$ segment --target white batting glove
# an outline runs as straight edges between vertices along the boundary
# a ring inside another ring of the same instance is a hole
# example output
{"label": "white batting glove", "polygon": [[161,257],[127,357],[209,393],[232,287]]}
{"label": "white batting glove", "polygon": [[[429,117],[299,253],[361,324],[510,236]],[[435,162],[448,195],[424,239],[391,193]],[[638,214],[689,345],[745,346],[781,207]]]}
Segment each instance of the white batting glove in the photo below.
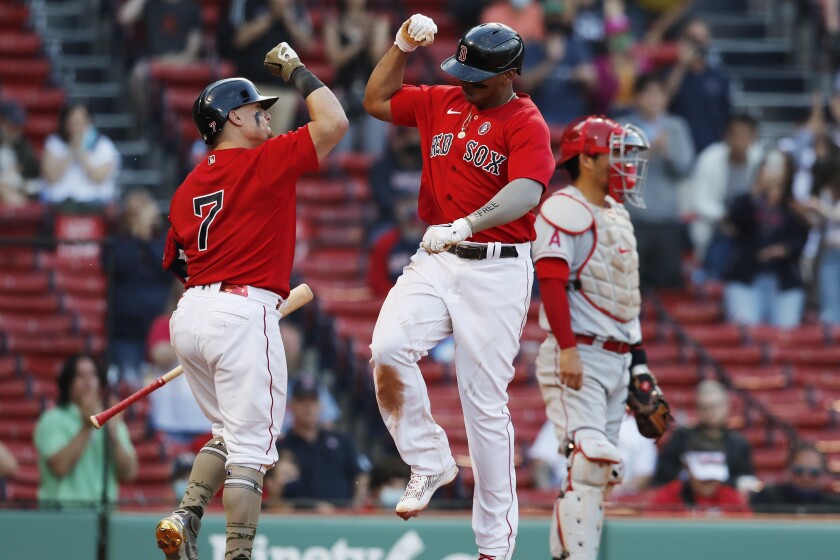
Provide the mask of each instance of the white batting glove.
{"label": "white batting glove", "polygon": [[402,51],[407,53],[412,52],[419,46],[426,46],[431,45],[434,41],[434,36],[438,30],[437,26],[432,19],[421,14],[415,14],[405,21],[396,34],[395,43]]}
{"label": "white batting glove", "polygon": [[421,242],[421,247],[431,254],[435,254],[445,251],[451,246],[461,242],[470,237],[473,233],[472,227],[469,221],[464,218],[460,218],[451,224],[432,225],[427,229]]}

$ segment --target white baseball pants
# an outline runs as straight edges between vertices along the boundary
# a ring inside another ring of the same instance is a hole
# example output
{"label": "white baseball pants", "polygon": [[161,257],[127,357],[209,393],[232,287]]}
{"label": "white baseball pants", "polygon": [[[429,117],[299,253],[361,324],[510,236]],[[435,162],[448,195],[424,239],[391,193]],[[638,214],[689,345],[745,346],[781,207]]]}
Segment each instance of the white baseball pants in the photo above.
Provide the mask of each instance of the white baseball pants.
{"label": "white baseball pants", "polygon": [[[446,252],[431,256],[421,249],[415,254],[383,304],[374,330],[371,348],[381,415],[404,461],[418,474],[431,475],[442,473],[454,463],[446,434],[434,421],[427,389],[417,362],[441,340],[453,333],[455,345],[454,361],[475,479],[473,526],[479,551],[500,559],[511,558],[519,522],[513,462],[514,431],[507,405],[507,387],[514,374],[513,361],[519,350],[519,341],[528,310],[533,279],[530,244],[518,244],[518,258],[465,260]],[[381,379],[384,370],[398,379],[399,398],[380,399],[385,383],[393,385],[393,379]]]}
{"label": "white baseball pants", "polygon": [[247,297],[220,291],[220,283],[187,289],[170,321],[170,331],[172,343],[198,405],[211,422],[213,436],[224,438],[228,451],[227,466],[234,465],[246,466],[264,472],[277,461],[276,439],[280,433],[286,402],[287,372],[285,354],[279,328],[280,313],[275,309],[281,298],[272,292],[249,286]]}

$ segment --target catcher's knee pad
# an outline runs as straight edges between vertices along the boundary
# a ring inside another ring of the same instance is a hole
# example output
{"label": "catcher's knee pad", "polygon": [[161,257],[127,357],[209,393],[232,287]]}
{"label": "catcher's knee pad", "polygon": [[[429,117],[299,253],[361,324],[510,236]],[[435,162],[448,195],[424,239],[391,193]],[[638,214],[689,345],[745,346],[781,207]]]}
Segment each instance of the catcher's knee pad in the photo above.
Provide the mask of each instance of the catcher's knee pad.
{"label": "catcher's knee pad", "polygon": [[596,560],[599,547],[603,520],[603,501],[604,491],[606,486],[623,475],[623,470],[620,466],[620,452],[601,432],[588,431],[576,439],[575,448],[571,456],[568,476],[563,495],[555,503],[552,528],[550,532],[550,549],[554,557],[575,560]]}
{"label": "catcher's knee pad", "polygon": [[206,453],[219,458],[224,462],[227,460],[227,454],[228,456],[226,445],[222,437],[214,437],[206,442],[200,451],[200,453]]}

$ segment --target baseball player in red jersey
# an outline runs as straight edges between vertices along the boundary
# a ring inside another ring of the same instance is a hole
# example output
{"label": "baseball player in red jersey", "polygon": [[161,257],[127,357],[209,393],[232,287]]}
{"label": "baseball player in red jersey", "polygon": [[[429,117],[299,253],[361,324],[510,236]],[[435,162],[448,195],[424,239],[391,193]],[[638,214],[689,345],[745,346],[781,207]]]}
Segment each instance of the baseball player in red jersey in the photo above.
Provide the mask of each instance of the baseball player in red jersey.
{"label": "baseball player in red jersey", "polygon": [[573,183],[548,198],[541,207],[536,223],[537,238],[532,251],[543,304],[540,313],[540,326],[549,331],[537,358],[536,369],[548,416],[553,423],[563,450],[570,450],[568,471],[554,507],[549,546],[554,559],[597,560],[603,518],[602,503],[606,487],[621,481],[622,467],[617,442],[631,378],[646,383],[644,396],[662,395],[646,365],[646,356],[641,345],[639,273],[634,231],[623,201],[642,206],[641,191],[646,163],[642,156],[649,143],[642,132],[630,124],[623,127],[608,118],[587,117],[569,125],[561,138],[561,155],[558,163],[568,171]]}
{"label": "baseball player in red jersey", "polygon": [[512,81],[522,67],[523,43],[518,34],[507,26],[491,23],[472,28],[461,38],[455,55],[442,63],[442,69],[461,81],[461,87],[402,85],[403,72],[411,50],[432,43],[437,28],[430,18],[417,14],[403,24],[390,51],[382,58],[369,79],[364,100],[366,110],[379,119],[418,128],[424,153],[418,215],[429,225],[419,249],[385,300],[375,327],[371,349],[377,400],[384,421],[412,475],[406,491],[396,507],[397,514],[407,520],[425,508],[436,489],[452,481],[458,472],[444,431],[434,421],[426,387],[417,363],[439,341],[454,334],[457,378],[475,478],[473,526],[481,559],[510,559],[519,523],[513,457],[514,433],[507,405],[507,386],[514,373],[513,364],[530,301],[533,275],[529,244],[535,237],[533,207],[537,204],[554,168],[547,125],[528,96],[514,93]]}
{"label": "baseball player in red jersey", "polygon": [[285,355],[278,325],[278,305],[288,296],[295,243],[295,186],[298,176],[318,169],[319,163],[346,133],[347,119],[337,99],[305,66],[285,42],[268,53],[264,62],[269,71],[295,86],[305,99],[312,121],[297,130],[273,138],[267,110],[278,98],[261,96],[252,82],[238,77],[219,81],[207,86],[194,103],[193,118],[202,137],[213,149],[176,191],[171,201],[169,237],[163,265],[183,279],[187,289],[170,321],[172,343],[199,406],[212,423],[213,438],[206,443],[196,459],[179,509],[157,523],[156,541],[168,560],[198,560],[197,537],[204,508],[224,483],[223,501],[227,516],[226,560],[249,560],[260,509],[264,474],[279,458],[274,442],[279,434],[285,408],[287,377]]}

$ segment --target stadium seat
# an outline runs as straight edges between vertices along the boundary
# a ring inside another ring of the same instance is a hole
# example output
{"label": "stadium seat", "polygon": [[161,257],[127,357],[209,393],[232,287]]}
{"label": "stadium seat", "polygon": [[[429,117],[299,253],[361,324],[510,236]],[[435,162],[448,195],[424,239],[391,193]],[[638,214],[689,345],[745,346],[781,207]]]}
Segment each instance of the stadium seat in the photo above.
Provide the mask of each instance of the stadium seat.
{"label": "stadium seat", "polygon": [[0,423],[0,440],[4,441],[9,440],[27,441],[28,442],[32,440],[36,424],[36,420],[32,419],[7,419]]}
{"label": "stadium seat", "polygon": [[164,63],[152,63],[150,67],[150,75],[156,80],[166,83],[195,86],[198,93],[208,84],[215,80],[230,77],[235,74],[235,67],[229,61],[221,61],[212,63],[201,61],[188,64],[169,65]]}
{"label": "stadium seat", "polygon": [[731,381],[733,387],[748,390],[776,389],[786,387],[791,385],[791,377],[785,368],[777,366],[729,366],[726,370],[727,375]]}
{"label": "stadium seat", "polygon": [[0,83],[13,83],[19,85],[25,85],[36,87],[42,86],[45,83],[50,72],[50,62],[45,59],[25,59],[2,57],[0,60]]}
{"label": "stadium seat", "polygon": [[64,359],[59,357],[36,355],[30,355],[21,359],[21,370],[31,376],[51,380],[55,380],[58,376],[64,363]]}
{"label": "stadium seat", "polygon": [[47,293],[36,295],[0,295],[0,313],[6,312],[11,313],[48,314],[53,314],[58,312],[59,307],[58,302],[58,298],[55,294]]}
{"label": "stadium seat", "polygon": [[41,336],[48,335],[63,335],[70,334],[74,327],[74,321],[72,316],[68,315],[31,315],[23,313],[15,314],[0,313],[0,332],[13,335],[37,335]]}
{"label": "stadium seat", "polygon": [[18,366],[16,358],[12,356],[0,356],[0,382],[14,378],[18,372]]}
{"label": "stadium seat", "polygon": [[68,357],[73,354],[81,352],[87,349],[86,341],[83,337],[76,335],[60,335],[50,337],[45,339],[32,337],[18,336],[7,336],[6,341],[6,346],[8,351],[31,355],[33,354],[44,355],[63,356]]}
{"label": "stadium seat", "polygon": [[667,308],[668,312],[675,321],[679,323],[689,324],[718,323],[723,318],[722,306],[716,302],[695,302],[683,301],[672,305]]}
{"label": "stadium seat", "polygon": [[49,115],[56,115],[65,102],[66,98],[64,90],[53,88],[19,87],[12,84],[4,84],[1,90],[3,97],[14,100],[24,106],[28,114],[41,113]]}
{"label": "stadium seat", "polygon": [[42,410],[41,402],[34,400],[18,400],[14,401],[4,400],[0,400],[0,418],[4,419],[28,419],[37,418]]}
{"label": "stadium seat", "polygon": [[38,484],[19,483],[12,481],[6,483],[5,496],[7,501],[12,502],[25,503],[38,501]]}
{"label": "stadium seat", "polygon": [[19,30],[25,26],[29,18],[29,9],[26,5],[10,2],[0,3],[0,27],[4,33],[8,30]]}
{"label": "stadium seat", "polygon": [[764,352],[762,348],[757,346],[744,346],[740,347],[722,346],[708,347],[704,349],[710,357],[726,367],[737,366],[753,366],[761,364],[764,360]]}
{"label": "stadium seat", "polygon": [[104,299],[107,293],[107,288],[105,276],[97,273],[83,275],[73,274],[63,271],[56,271],[54,278],[54,283],[56,288],[69,294],[77,295],[81,297],[88,298]]}
{"label": "stadium seat", "polygon": [[7,58],[35,58],[40,54],[41,46],[41,41],[40,36],[36,33],[25,31],[3,31],[0,35],[0,57]]}
{"label": "stadium seat", "polygon": [[732,324],[693,324],[684,326],[683,330],[687,336],[695,342],[703,346],[736,346],[741,344],[742,340],[742,330],[740,326]]}
{"label": "stadium seat", "polygon": [[358,278],[362,270],[362,251],[358,249],[345,249],[339,250],[327,249],[311,252],[303,259],[295,264],[295,268],[306,277],[320,277],[333,280]]}
{"label": "stadium seat", "polygon": [[[34,237],[39,234],[46,212],[45,206],[39,203],[31,203],[17,207],[9,206],[0,206],[0,236],[5,237],[23,238]],[[24,247],[10,247],[3,250],[8,254],[24,255],[32,250]]]}
{"label": "stadium seat", "polygon": [[770,356],[775,363],[785,363],[794,365],[813,366],[818,365],[840,367],[840,347],[834,346],[821,348],[817,347],[776,347],[771,349]]}
{"label": "stadium seat", "polygon": [[828,333],[822,325],[805,325],[791,329],[781,329],[766,325],[747,327],[747,338],[757,344],[766,344],[774,347],[811,348],[823,346],[828,340]]}

